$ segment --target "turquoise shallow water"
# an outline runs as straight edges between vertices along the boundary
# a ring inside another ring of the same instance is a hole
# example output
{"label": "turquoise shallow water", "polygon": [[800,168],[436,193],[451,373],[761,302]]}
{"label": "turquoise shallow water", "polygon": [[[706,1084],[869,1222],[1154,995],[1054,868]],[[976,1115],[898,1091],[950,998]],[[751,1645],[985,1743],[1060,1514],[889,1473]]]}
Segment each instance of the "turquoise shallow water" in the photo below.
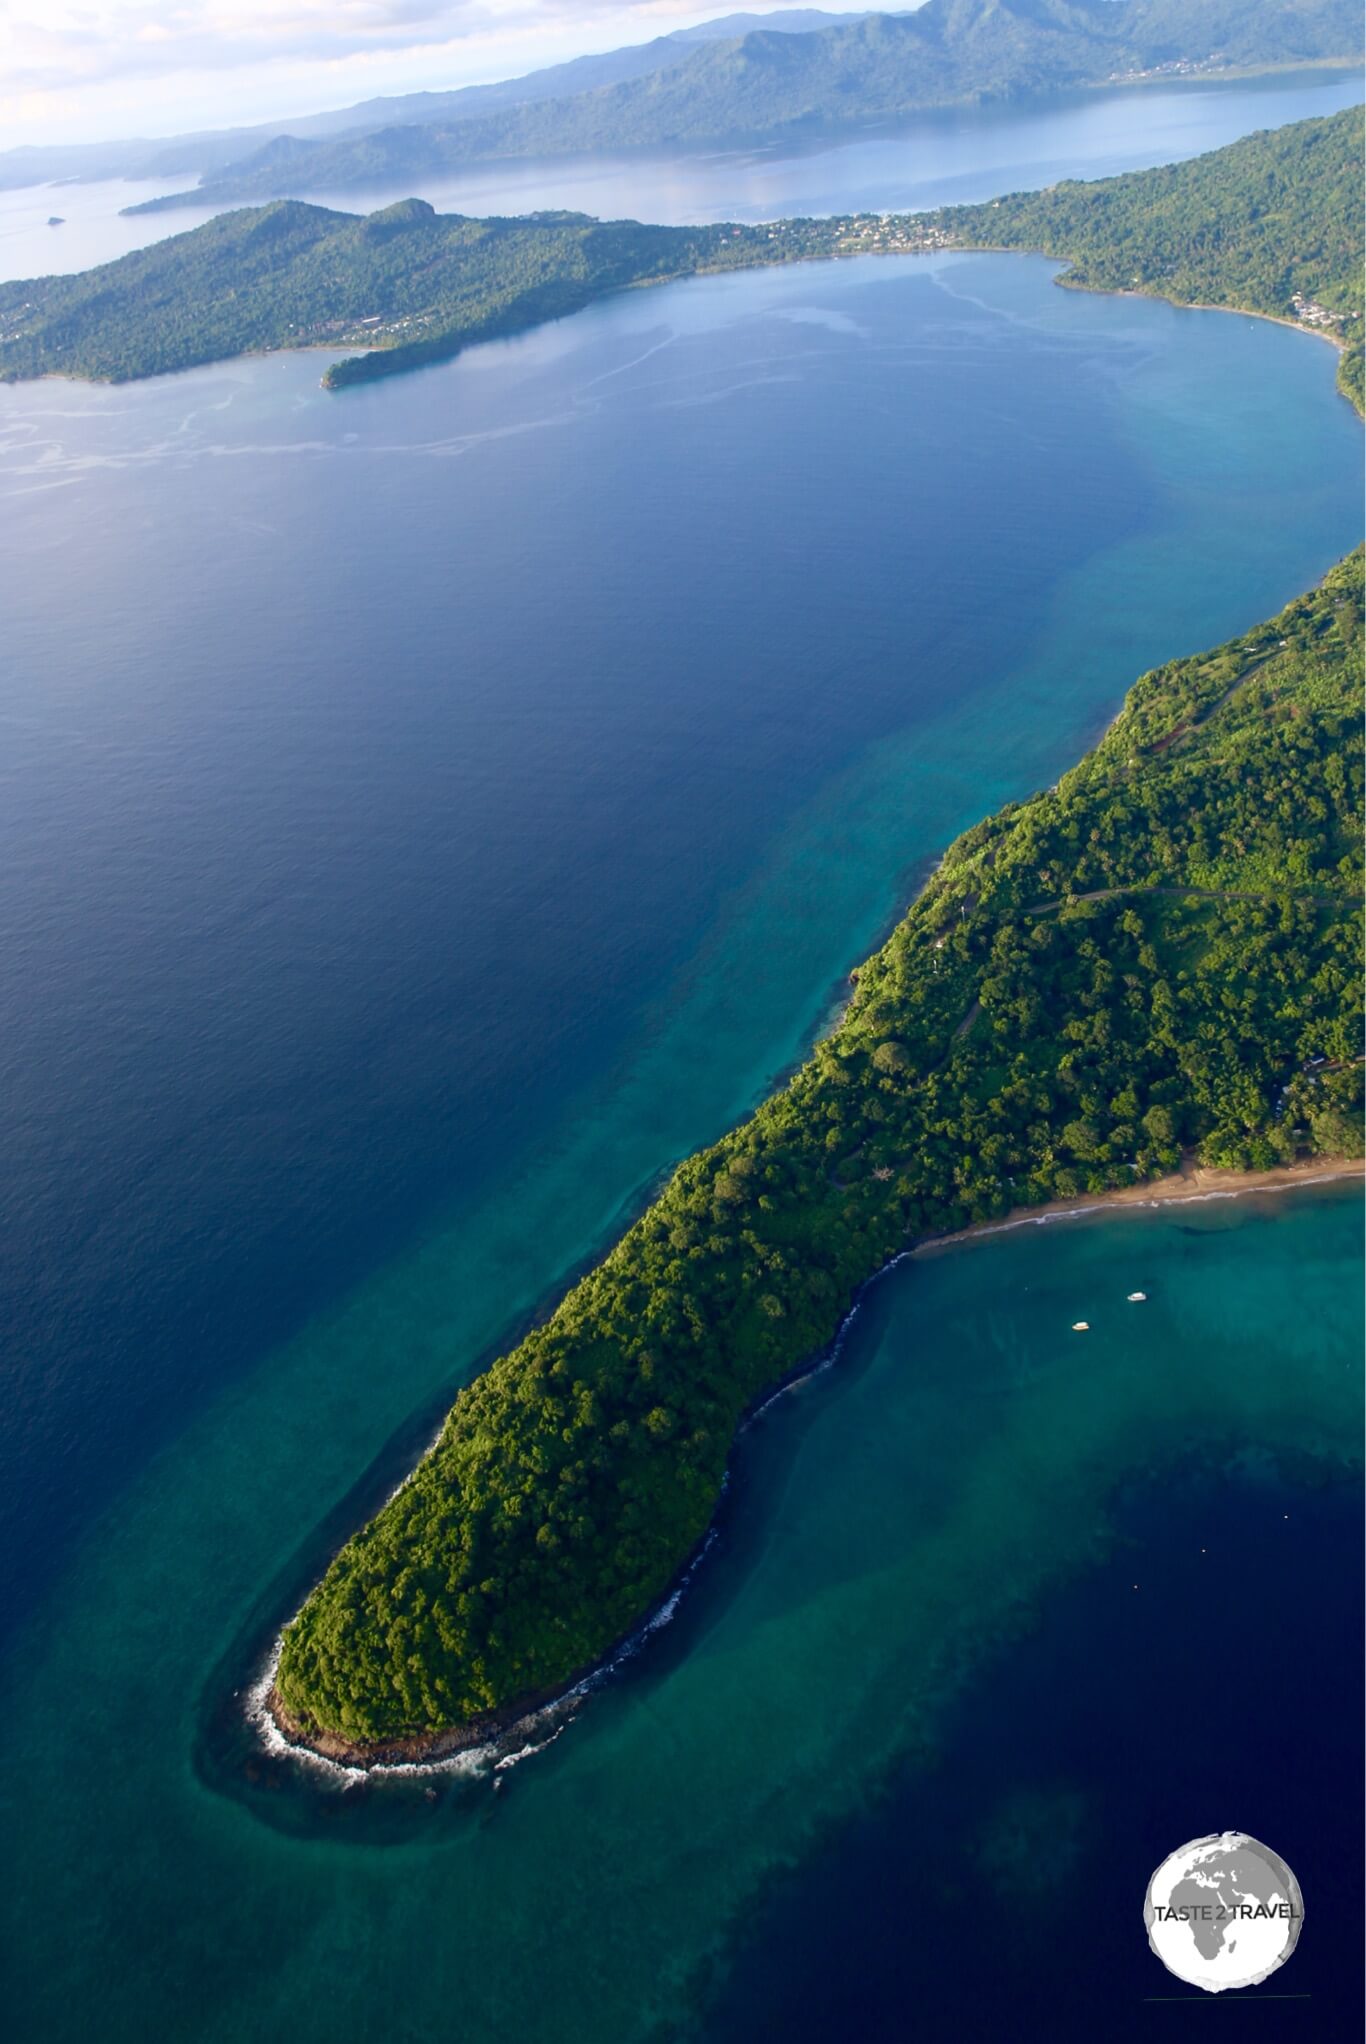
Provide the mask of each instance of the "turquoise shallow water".
{"label": "turquoise shallow water", "polygon": [[[756,1897],[935,1732],[974,1668],[1092,1555],[1116,1481],[1202,1441],[1261,1443],[1331,1463],[1355,1432],[1356,1217],[1329,1199],[1268,1222],[1228,1215],[1011,1237],[894,1279],[902,1333],[781,1407],[752,1439],[729,1536],[670,1633],[547,1754],[489,1786],[356,1805],[224,1778],[203,1759],[225,1667],[252,1626],[276,1617],[395,1440],[604,1235],[662,1167],[733,1118],[799,1050],[926,860],[984,809],[1052,778],[1108,719],[1135,671],[1264,616],[1356,540],[1360,434],[1333,392],[1330,351],[1265,324],[1055,291],[1049,265],[1003,258],[825,268],[652,292],[341,406],[316,391],[317,362],[260,362],[115,393],[48,387],[0,394],[0,490],[14,516],[5,562],[8,874],[3,941],[12,1227],[2,1246],[14,1344],[8,1404],[4,1813],[22,1847],[5,1900],[10,2017],[20,2037],[624,2039],[694,2011]],[[1143,1228],[1156,1353],[1096,1309],[1085,1354],[1053,1333],[1079,1292],[1123,1295]]]}
{"label": "turquoise shallow water", "polygon": [[[1254,1452],[1232,1431],[1220,1447],[1132,1472],[1109,1505],[1099,1551],[1026,1615],[1020,1636],[989,1654],[926,1741],[890,1767],[885,1785],[767,1888],[765,1903],[744,1922],[736,1961],[706,2019],[712,2044],[776,2033],[803,2044],[851,2032],[873,2044],[905,2037],[1036,2036],[1057,2044],[1139,2044],[1159,2023],[1179,2037],[1205,2033],[1204,1997],[1164,1978],[1142,1934],[1136,1907],[1148,1875],[1177,1841],[1239,1826],[1278,1843],[1302,1883],[1312,1927],[1288,1968],[1252,1992],[1279,2002],[1254,2018],[1295,2039],[1350,2038],[1362,2028],[1361,1925],[1362,1667],[1346,1646],[1362,1638],[1361,1473],[1335,1470],[1332,1452],[1308,1458]],[[1219,1314],[1220,1339],[1232,1338],[1264,1289],[1246,1278],[1257,1235],[1276,1237],[1269,1284],[1291,1291],[1286,1261],[1306,1233],[1297,1216],[1262,1227],[1240,1215],[1241,1245],[1209,1241],[1214,1216],[1170,1216],[1160,1238],[1129,1228],[1086,1263],[1066,1258],[1065,1274],[1113,1324],[1120,1308],[1108,1285],[1126,1261],[1161,1286],[1146,1302],[1186,1326],[1181,1263],[1241,1306]],[[887,1288],[884,1325],[867,1333],[913,1368],[918,1346],[910,1285]],[[1318,1322],[1319,1336],[1353,1354],[1357,1330]],[[1009,1266],[1022,1292],[1035,1286],[1038,1253]],[[1181,1367],[1220,1373],[1181,1339]],[[1322,1294],[1298,1292],[1301,1314],[1316,1321]],[[1150,1350],[1147,1329],[1129,1331],[1139,1363]],[[1304,1274],[1315,1284],[1325,1263],[1318,1243]],[[1276,1339],[1280,1312],[1261,1331]],[[1360,1201],[1343,1193],[1348,1221]]]}
{"label": "turquoise shallow water", "polygon": [[[756,1898],[876,1795],[889,1769],[928,1760],[985,1671],[1005,1717],[1041,1707],[991,1672],[1057,1591],[1109,1554],[1116,1488],[1204,1454],[1270,1461],[1287,1496],[1308,1471],[1344,1475],[1357,1459],[1361,1416],[1360,1199],[1341,1191],[1246,1204],[1204,1205],[1023,1230],[905,1266],[872,1293],[841,1362],[771,1408],[746,1439],[722,1538],[670,1631],[507,1785],[444,1782],[434,1804],[407,1797],[401,1825],[378,1796],[310,1798],[299,1834],[284,1830],[245,1782],[232,1794],[199,1778],[190,1759],[207,1646],[221,1623],[221,1590],[266,1543],[270,1482],[247,1404],[198,1429],[116,1518],[65,1592],[59,1633],[34,1642],[20,1697],[6,1699],[5,1809],[24,1862],[7,1932],[26,1969],[9,2005],[26,2036],[100,2035],[254,2039],[399,2036],[607,2040],[643,2036],[660,2022],[694,2032]],[[1130,1868],[1118,1841],[1113,1906],[1138,1921],[1142,1843]],[[1335,1557],[1310,1552],[1305,1565],[1331,1623]],[[946,1849],[942,1800],[934,1838],[906,1836],[907,1856]],[[1168,1671],[1172,1684],[1218,1681],[1184,1659]],[[1275,1665],[1275,1608],[1256,1651]],[[1231,1585],[1241,1565],[1236,1550],[1218,1564]],[[1330,1739],[1340,1699],[1320,1698]],[[286,1419],[287,1385],[264,1392]]]}

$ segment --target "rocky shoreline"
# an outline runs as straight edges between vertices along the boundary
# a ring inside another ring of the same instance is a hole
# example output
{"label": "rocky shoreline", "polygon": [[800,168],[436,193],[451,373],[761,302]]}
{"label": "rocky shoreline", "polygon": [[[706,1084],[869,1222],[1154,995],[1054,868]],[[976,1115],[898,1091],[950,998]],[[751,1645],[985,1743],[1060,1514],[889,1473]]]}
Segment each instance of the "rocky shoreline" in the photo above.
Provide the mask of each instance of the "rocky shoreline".
{"label": "rocky shoreline", "polygon": [[[538,1692],[529,1692],[502,1708],[455,1727],[370,1744],[348,1740],[334,1733],[312,1731],[292,1714],[280,1696],[274,1679],[281,1645],[277,1639],[268,1669],[254,1690],[255,1706],[248,1713],[279,1745],[301,1759],[320,1761],[343,1771],[362,1772],[436,1767],[463,1754],[492,1750],[520,1735],[525,1743],[542,1744],[567,1722],[579,1700],[624,1660],[632,1658],[649,1636],[667,1622],[716,1537],[714,1521],[654,1605],[606,1652],[572,1676]],[[741,1433],[758,1411],[820,1366],[823,1358],[804,1365],[766,1393],[742,1422]],[[853,1311],[852,1307],[827,1355],[834,1356]]]}
{"label": "rocky shoreline", "polygon": [[523,1700],[504,1712],[435,1733],[371,1745],[349,1741],[333,1733],[308,1731],[286,1708],[273,1681],[264,1698],[263,1710],[287,1747],[303,1757],[321,1759],[340,1769],[365,1771],[425,1766],[488,1746],[518,1730],[534,1733],[538,1715],[572,1700],[581,1682],[595,1671],[590,1670],[576,1682]]}

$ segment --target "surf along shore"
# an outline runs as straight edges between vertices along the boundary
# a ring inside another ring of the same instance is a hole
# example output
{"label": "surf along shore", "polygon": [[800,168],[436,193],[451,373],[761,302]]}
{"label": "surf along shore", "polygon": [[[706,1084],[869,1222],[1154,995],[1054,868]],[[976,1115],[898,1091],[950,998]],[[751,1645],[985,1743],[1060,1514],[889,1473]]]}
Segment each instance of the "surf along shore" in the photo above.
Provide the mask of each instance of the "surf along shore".
{"label": "surf along shore", "polygon": [[[273,1680],[280,1642],[254,1688],[249,1712],[268,1746],[280,1757],[291,1753],[304,1763],[320,1761],[346,1775],[420,1771],[486,1749],[491,1753],[520,1737],[531,1746],[547,1743],[572,1718],[579,1703],[671,1617],[715,1536],[714,1522],[651,1611],[604,1655],[570,1679],[540,1693],[525,1696],[503,1710],[429,1736],[367,1744],[305,1730],[284,1706]],[[799,1383],[836,1360],[868,1289],[909,1258],[943,1253],[970,1242],[1016,1229],[1165,1206],[1288,1192],[1343,1181],[1366,1181],[1366,1159],[1318,1157],[1266,1170],[1224,1170],[1201,1166],[1190,1150],[1176,1173],[1113,1191],[1016,1209],[1004,1218],[922,1237],[897,1254],[860,1288],[831,1343],[803,1361],[756,1401],[744,1424]]]}

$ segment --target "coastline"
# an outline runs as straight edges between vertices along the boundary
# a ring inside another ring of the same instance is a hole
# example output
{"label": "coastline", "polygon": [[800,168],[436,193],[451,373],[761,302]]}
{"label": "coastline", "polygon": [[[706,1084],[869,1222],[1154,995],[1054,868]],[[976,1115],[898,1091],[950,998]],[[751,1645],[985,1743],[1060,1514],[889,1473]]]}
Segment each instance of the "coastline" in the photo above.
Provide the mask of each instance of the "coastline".
{"label": "coastline", "polygon": [[[269,1753],[357,1781],[376,1775],[407,1775],[478,1768],[481,1761],[491,1762],[491,1772],[498,1774],[552,1743],[573,1719],[579,1701],[639,1652],[651,1635],[668,1623],[716,1538],[715,1517],[655,1605],[603,1655],[573,1676],[539,1692],[529,1694],[484,1717],[438,1731],[366,1744],[329,1733],[310,1734],[285,1706],[274,1683],[283,1640],[278,1636],[256,1681],[246,1690],[246,1716]],[[756,1402],[736,1433],[742,1433],[759,1410],[834,1357],[853,1309],[832,1345],[814,1364],[804,1364]],[[509,1743],[520,1735],[521,1746]]]}
{"label": "coastline", "polygon": [[[1342,357],[1358,336],[1351,337],[1336,331],[1281,314],[1233,305],[1212,304],[1169,297],[1158,291],[1129,288],[1111,291],[1108,287],[1073,282],[1064,274],[1056,280],[1062,287],[1096,291],[1101,294],[1160,300],[1178,309],[1243,316],[1279,325],[1288,330],[1326,341]],[[1352,403],[1349,393],[1339,385],[1339,393]]]}
{"label": "coastline", "polygon": [[[1052,261],[1062,265],[1054,281],[1059,288],[1098,295],[1145,300],[1167,304],[1177,309],[1240,316],[1279,325],[1287,330],[1324,340],[1342,356],[1352,343],[1352,337],[1278,313],[1245,306],[1194,301],[1171,295],[1156,288],[1111,285],[1093,282],[1072,274],[1073,256],[1035,247],[1025,248],[1017,245],[964,240],[945,244],[943,253],[1019,255]],[[867,252],[897,255],[928,253],[922,250]],[[793,259],[814,261],[828,258],[810,256]],[[838,251],[840,255],[862,251]]]}
{"label": "coastline", "polygon": [[1188,1155],[1177,1172],[1120,1189],[1014,1210],[1001,1220],[971,1224],[967,1228],[924,1238],[913,1250],[917,1256],[940,1253],[975,1240],[1027,1226],[1036,1226],[1132,1208],[1194,1203],[1301,1189],[1312,1185],[1354,1179],[1366,1179],[1366,1159],[1319,1158],[1259,1171],[1219,1170],[1203,1167]]}
{"label": "coastline", "polygon": [[[628,292],[751,270],[776,270],[870,254],[905,259],[934,251],[835,249],[792,256],[776,256],[748,265],[719,264],[657,277],[643,278],[593,295],[578,306],[491,332],[472,333],[453,340],[451,348],[422,361],[386,361],[401,350],[358,346],[348,354],[337,341],[314,341],[248,348],[164,369],[119,376],[61,369],[44,370],[34,377],[0,376],[0,388],[51,380],[113,390],[240,361],[264,360],[278,356],[328,352],[338,357],[319,382],[330,393],[453,360],[467,349],[517,338]],[[1263,321],[1325,341],[1342,356],[1350,344],[1346,337],[1283,315],[1234,305],[1205,304],[1171,297],[1159,291],[1101,285],[1073,279],[1064,269],[1054,280],[1060,288],[1110,296],[1155,300],[1182,310],[1238,315]],[[945,246],[943,253],[1015,255],[1069,264],[1072,258],[1037,249],[965,241]],[[382,363],[334,382],[327,381],[332,368],[349,362]]]}
{"label": "coastline", "polygon": [[[568,1707],[579,1692],[580,1683],[530,1699],[500,1719],[469,1723],[437,1733],[368,1747],[328,1733],[311,1736],[287,1710],[278,1695],[272,1678],[259,1703],[259,1721],[268,1749],[307,1762],[320,1763],[351,1778],[376,1774],[434,1770],[442,1763],[492,1747],[499,1738],[523,1726],[530,1736],[536,1716]],[[278,1659],[278,1643],[271,1664]]]}
{"label": "coastline", "polygon": [[[568,1681],[520,1699],[487,1717],[431,1733],[369,1745],[326,1733],[312,1736],[288,1711],[274,1686],[281,1642],[277,1638],[265,1668],[248,1692],[247,1715],[270,1752],[359,1781],[372,1775],[424,1773],[489,1758],[496,1773],[548,1745],[571,1721],[576,1704],[624,1661],[635,1657],[650,1635],[668,1622],[715,1538],[715,1516],[700,1541],[652,1608],[608,1652]],[[919,1238],[897,1253],[860,1287],[827,1347],[802,1361],[758,1397],[737,1428],[737,1440],[755,1418],[789,1390],[835,1363],[868,1289],[908,1258],[936,1255],[1013,1230],[1142,1209],[1301,1190],[1323,1184],[1366,1179],[1366,1159],[1318,1158],[1260,1171],[1218,1170],[1199,1165],[1190,1153],[1176,1173],[1117,1190],[1015,1209],[1003,1218]],[[521,1733],[526,1743],[493,1760],[500,1741]]]}
{"label": "coastline", "polygon": [[[1313,325],[1284,315],[1231,305],[1220,305],[1169,299],[1164,302],[1195,311],[1238,314],[1280,325],[1291,331],[1307,334],[1325,341],[1341,354],[1349,344],[1347,338],[1325,327]],[[1127,291],[1112,295],[1154,297],[1160,293]]]}

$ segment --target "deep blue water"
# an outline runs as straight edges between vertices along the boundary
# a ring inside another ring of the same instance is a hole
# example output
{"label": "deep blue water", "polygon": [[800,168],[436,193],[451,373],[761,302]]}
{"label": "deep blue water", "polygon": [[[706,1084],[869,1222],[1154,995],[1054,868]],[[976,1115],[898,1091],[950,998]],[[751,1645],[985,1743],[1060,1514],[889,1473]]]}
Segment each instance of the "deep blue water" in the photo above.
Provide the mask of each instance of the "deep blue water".
{"label": "deep blue water", "polygon": [[877,2044],[917,2035],[1045,2037],[1063,2044],[1205,2035],[1209,1997],[1163,1974],[1149,1952],[1139,1915],[1146,1877],[1186,1839],[1241,1827],[1274,1846],[1292,1866],[1306,1895],[1306,1927],[1291,1964],[1239,1998],[1275,1997],[1277,2004],[1243,2020],[1271,2023],[1278,2038],[1346,2040],[1361,2033],[1363,1722],[1360,1481],[1309,1485],[1271,1463],[1235,1464],[1148,1482],[1120,1507],[1114,1552],[1076,1584],[1052,1597],[1028,1638],[987,1669],[957,1709],[932,1761],[893,1774],[866,1813],[837,1829],[744,1927],[736,1970],[708,2024],[714,2044],[774,2034],[805,2044],[847,2034]]}

